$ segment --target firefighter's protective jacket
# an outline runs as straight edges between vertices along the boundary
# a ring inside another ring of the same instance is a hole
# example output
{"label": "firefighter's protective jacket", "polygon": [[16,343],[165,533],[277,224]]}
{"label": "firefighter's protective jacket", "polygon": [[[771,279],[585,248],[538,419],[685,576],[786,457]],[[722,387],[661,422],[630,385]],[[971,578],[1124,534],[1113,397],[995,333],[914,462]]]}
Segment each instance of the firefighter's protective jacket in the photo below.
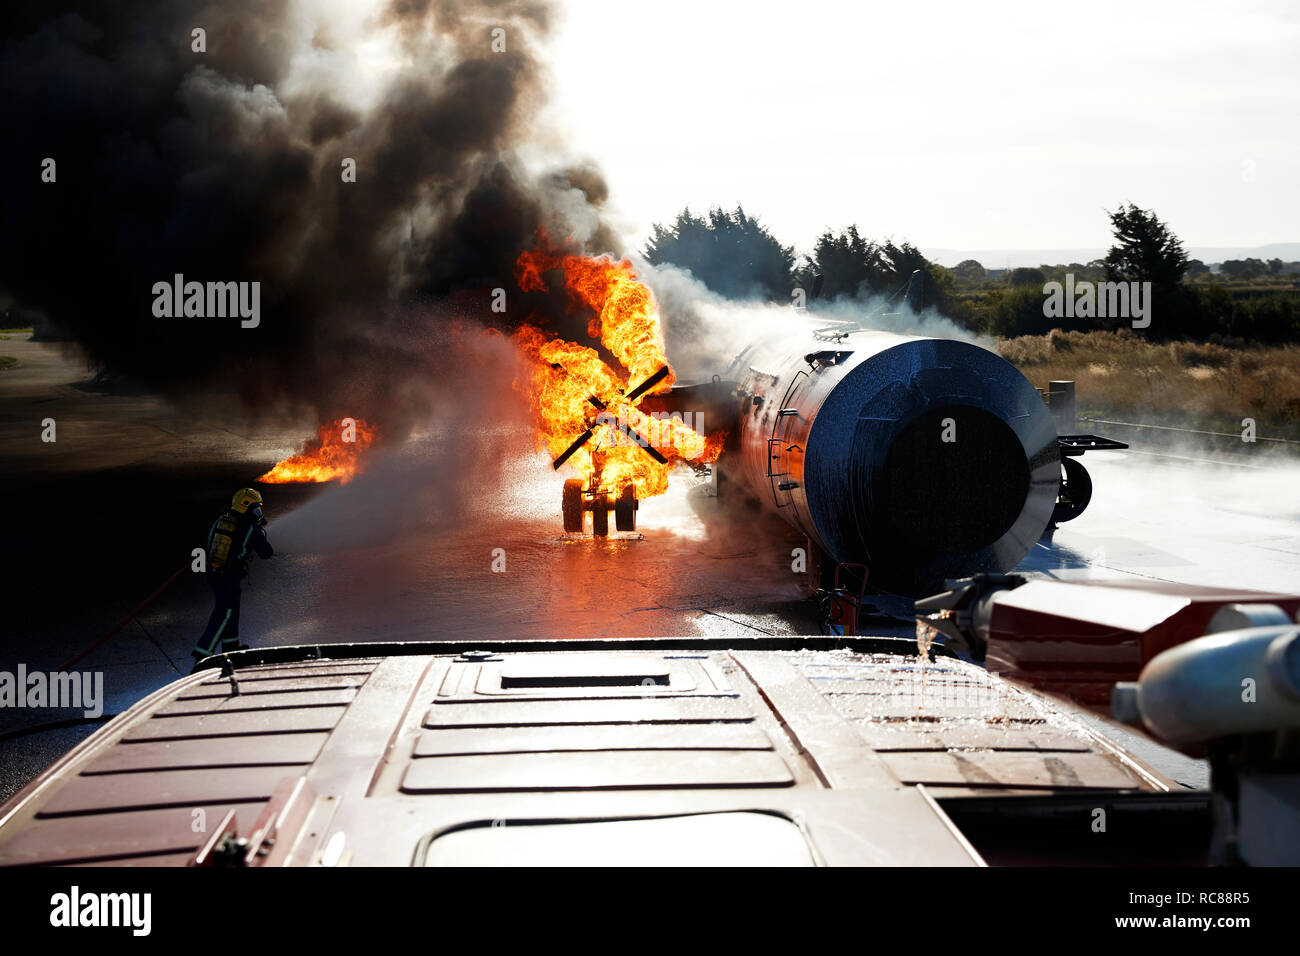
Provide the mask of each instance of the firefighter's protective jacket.
{"label": "firefighter's protective jacket", "polygon": [[263,526],[264,522],[250,513],[241,514],[229,509],[212,524],[207,541],[207,569],[209,575],[229,583],[235,583],[248,575],[248,565],[254,554],[264,559],[272,557],[274,552]]}

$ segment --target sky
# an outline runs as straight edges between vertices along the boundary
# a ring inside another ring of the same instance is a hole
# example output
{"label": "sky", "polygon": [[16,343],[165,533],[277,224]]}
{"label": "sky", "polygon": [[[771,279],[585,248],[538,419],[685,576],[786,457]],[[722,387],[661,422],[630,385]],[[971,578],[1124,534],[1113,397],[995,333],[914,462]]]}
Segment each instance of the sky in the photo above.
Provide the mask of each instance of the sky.
{"label": "sky", "polygon": [[1106,211],[1128,201],[1153,210],[1190,246],[1252,246],[1300,240],[1300,3],[1294,2],[987,2],[881,2],[668,0],[564,0],[557,33],[547,53],[554,77],[548,115],[569,152],[596,161],[609,181],[615,222],[639,245],[655,222],[669,222],[681,208],[743,205],[785,242],[807,251],[821,232],[857,223],[864,236],[909,241],[924,248],[1106,248],[1111,237]]}

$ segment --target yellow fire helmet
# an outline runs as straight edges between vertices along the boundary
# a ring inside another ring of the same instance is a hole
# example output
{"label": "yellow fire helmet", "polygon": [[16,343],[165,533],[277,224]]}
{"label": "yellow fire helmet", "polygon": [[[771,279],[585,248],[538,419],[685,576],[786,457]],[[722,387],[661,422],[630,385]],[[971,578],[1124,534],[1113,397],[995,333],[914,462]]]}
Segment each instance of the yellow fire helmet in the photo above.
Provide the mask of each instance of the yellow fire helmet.
{"label": "yellow fire helmet", "polygon": [[246,512],[250,506],[263,504],[263,498],[257,490],[249,488],[242,488],[233,495],[232,502],[232,507],[235,512],[242,514]]}

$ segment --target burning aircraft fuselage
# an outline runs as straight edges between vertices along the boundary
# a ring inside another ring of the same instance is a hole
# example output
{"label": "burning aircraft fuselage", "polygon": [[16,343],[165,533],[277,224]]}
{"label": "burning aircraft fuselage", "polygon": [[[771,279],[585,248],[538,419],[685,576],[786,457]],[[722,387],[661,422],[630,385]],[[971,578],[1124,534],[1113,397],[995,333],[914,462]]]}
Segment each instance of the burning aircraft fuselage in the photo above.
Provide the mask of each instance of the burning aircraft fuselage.
{"label": "burning aircraft fuselage", "polygon": [[[537,410],[539,443],[551,453],[554,467],[579,475],[566,481],[562,505],[566,532],[582,531],[591,510],[596,535],[608,533],[607,511],[626,498],[618,529],[633,530],[636,500],[665,491],[670,470],[679,463],[710,464],[726,448],[719,467],[804,535],[827,564],[866,564],[873,587],[912,597],[934,593],[949,579],[1015,568],[1054,518],[1067,521],[1085,508],[1091,485],[1077,461],[1062,471],[1062,459],[1096,447],[1122,447],[1091,436],[1058,436],[1054,419],[1036,390],[1013,366],[986,348],[955,340],[902,335],[841,325],[821,330],[793,325],[788,333],[766,336],[740,353],[726,375],[694,387],[673,387],[655,298],[628,262],[559,253],[542,244],[517,260],[517,284],[527,293],[563,287],[571,305],[590,314],[586,335],[616,359],[617,370],[594,348],[566,341],[525,324],[514,337],[535,363],[528,387]],[[916,274],[908,286],[909,298],[919,287]]]}

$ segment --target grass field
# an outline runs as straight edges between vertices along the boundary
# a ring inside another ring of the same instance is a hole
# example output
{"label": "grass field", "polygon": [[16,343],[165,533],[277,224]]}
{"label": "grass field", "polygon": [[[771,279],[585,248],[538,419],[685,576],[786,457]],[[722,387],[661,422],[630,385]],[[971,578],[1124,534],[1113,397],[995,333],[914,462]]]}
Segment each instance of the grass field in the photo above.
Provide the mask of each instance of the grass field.
{"label": "grass field", "polygon": [[1154,343],[1131,331],[1055,332],[1044,335],[1001,339],[996,350],[1042,389],[1053,379],[1075,380],[1078,415],[1240,433],[1243,418],[1254,418],[1258,436],[1300,439],[1300,345],[1231,347],[1206,343]]}

